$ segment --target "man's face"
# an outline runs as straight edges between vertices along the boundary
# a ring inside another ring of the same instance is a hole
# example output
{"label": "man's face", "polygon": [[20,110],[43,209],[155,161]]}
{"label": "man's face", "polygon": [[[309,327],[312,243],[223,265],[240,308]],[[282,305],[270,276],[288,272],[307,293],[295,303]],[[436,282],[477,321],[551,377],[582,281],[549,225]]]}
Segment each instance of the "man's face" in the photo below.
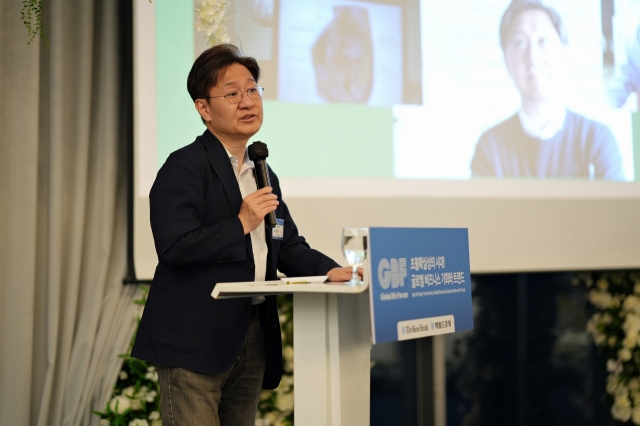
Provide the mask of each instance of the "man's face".
{"label": "man's face", "polygon": [[205,120],[210,131],[223,142],[227,143],[242,142],[246,143],[250,137],[257,133],[262,124],[263,116],[262,98],[252,99],[248,95],[245,90],[255,87],[256,83],[248,69],[242,65],[235,63],[228,67],[215,86],[210,89],[209,96],[223,96],[233,92],[245,92],[237,96],[242,95],[241,101],[236,104],[231,104],[223,97],[218,97],[196,101],[196,107]]}
{"label": "man's face", "polygon": [[517,17],[504,50],[505,62],[509,73],[522,97],[531,101],[549,101],[558,96],[563,86],[565,67],[564,58],[565,54],[562,42],[546,12],[539,10],[528,10],[523,12]]}

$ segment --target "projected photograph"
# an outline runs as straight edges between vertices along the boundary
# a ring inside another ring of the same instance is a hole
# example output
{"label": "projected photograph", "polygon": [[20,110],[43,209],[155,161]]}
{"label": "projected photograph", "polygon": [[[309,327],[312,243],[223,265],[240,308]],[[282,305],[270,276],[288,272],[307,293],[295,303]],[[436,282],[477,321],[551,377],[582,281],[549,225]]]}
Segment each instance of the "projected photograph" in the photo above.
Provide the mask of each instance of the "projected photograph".
{"label": "projected photograph", "polygon": [[402,103],[402,70],[403,66],[402,43],[402,10],[401,6],[356,2],[328,1],[324,0],[304,2],[287,0],[281,2],[280,16],[279,99],[284,101],[309,103],[332,102],[363,103],[373,105],[390,105]]}
{"label": "projected photograph", "polygon": [[[329,103],[357,103],[375,106],[390,106],[398,104],[420,104],[422,99],[419,0],[363,1],[316,0],[301,1],[289,0],[239,0],[230,3],[228,10],[228,25],[231,42],[239,44],[245,53],[258,59],[263,72],[261,83],[266,89],[263,98],[289,102],[316,104]],[[196,36],[196,56],[207,47],[202,37]]]}
{"label": "projected photograph", "polygon": [[[634,150],[633,133],[640,134],[639,98],[640,82],[640,0],[365,0],[239,0],[231,2],[227,13],[230,39],[261,64],[267,123],[258,135],[283,153],[323,145],[327,159],[301,168],[284,153],[274,158],[282,177],[393,177],[403,179],[561,179],[631,181],[635,179],[634,163],[640,163],[640,148]],[[365,155],[369,167],[356,169],[330,153],[347,147],[356,155]],[[196,33],[194,57],[207,47]]]}
{"label": "projected photograph", "polygon": [[[459,1],[440,3],[433,1],[423,3],[422,17],[424,66],[424,107],[394,107],[395,175],[404,178],[449,178],[456,179],[473,177],[632,180],[634,176],[631,113],[612,107],[603,81],[602,4],[601,0],[512,1],[477,2]],[[460,19],[443,19],[455,15]]]}

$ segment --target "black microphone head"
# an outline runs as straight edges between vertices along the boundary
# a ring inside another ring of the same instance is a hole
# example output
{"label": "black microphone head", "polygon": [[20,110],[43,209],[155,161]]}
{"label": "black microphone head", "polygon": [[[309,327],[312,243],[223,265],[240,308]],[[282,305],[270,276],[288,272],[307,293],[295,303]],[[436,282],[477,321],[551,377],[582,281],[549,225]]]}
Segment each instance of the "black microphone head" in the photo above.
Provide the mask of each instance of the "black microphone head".
{"label": "black microphone head", "polygon": [[267,146],[264,142],[256,141],[251,144],[248,148],[248,153],[250,161],[257,161],[266,159],[269,155]]}

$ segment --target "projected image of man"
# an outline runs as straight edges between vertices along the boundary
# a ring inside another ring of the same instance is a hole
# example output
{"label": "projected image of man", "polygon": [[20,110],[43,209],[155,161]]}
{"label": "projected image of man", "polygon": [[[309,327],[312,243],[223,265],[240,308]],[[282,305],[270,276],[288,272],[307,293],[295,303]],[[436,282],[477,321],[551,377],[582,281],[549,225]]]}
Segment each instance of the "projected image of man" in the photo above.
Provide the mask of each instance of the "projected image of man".
{"label": "projected image of man", "polygon": [[471,164],[472,176],[560,178],[579,178],[624,180],[621,154],[614,136],[609,128],[603,124],[585,117],[567,108],[565,103],[564,90],[569,82],[566,46],[567,34],[561,18],[555,10],[537,1],[525,0],[514,0],[503,15],[500,27],[500,40],[507,70],[521,98],[521,109],[508,119],[485,132],[478,141]]}

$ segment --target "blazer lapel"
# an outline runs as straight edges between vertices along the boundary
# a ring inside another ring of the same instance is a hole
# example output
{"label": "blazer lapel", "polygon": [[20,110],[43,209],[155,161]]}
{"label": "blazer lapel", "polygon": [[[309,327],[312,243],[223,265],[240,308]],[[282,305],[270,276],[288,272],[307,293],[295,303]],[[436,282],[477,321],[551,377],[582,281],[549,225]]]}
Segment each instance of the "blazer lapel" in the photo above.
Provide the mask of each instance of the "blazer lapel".
{"label": "blazer lapel", "polygon": [[[230,204],[238,213],[242,203],[242,197],[237,179],[227,153],[220,141],[212,134],[207,129],[203,134],[203,144],[207,152],[207,158],[214,171],[221,181]],[[251,264],[254,264],[252,246],[250,238],[250,234],[245,234],[245,243],[247,258]]]}
{"label": "blazer lapel", "polygon": [[216,137],[207,130],[203,134],[203,144],[207,152],[207,157],[210,164],[221,181],[231,206],[239,212],[242,201],[242,197],[237,180],[227,153],[223,146]]}

